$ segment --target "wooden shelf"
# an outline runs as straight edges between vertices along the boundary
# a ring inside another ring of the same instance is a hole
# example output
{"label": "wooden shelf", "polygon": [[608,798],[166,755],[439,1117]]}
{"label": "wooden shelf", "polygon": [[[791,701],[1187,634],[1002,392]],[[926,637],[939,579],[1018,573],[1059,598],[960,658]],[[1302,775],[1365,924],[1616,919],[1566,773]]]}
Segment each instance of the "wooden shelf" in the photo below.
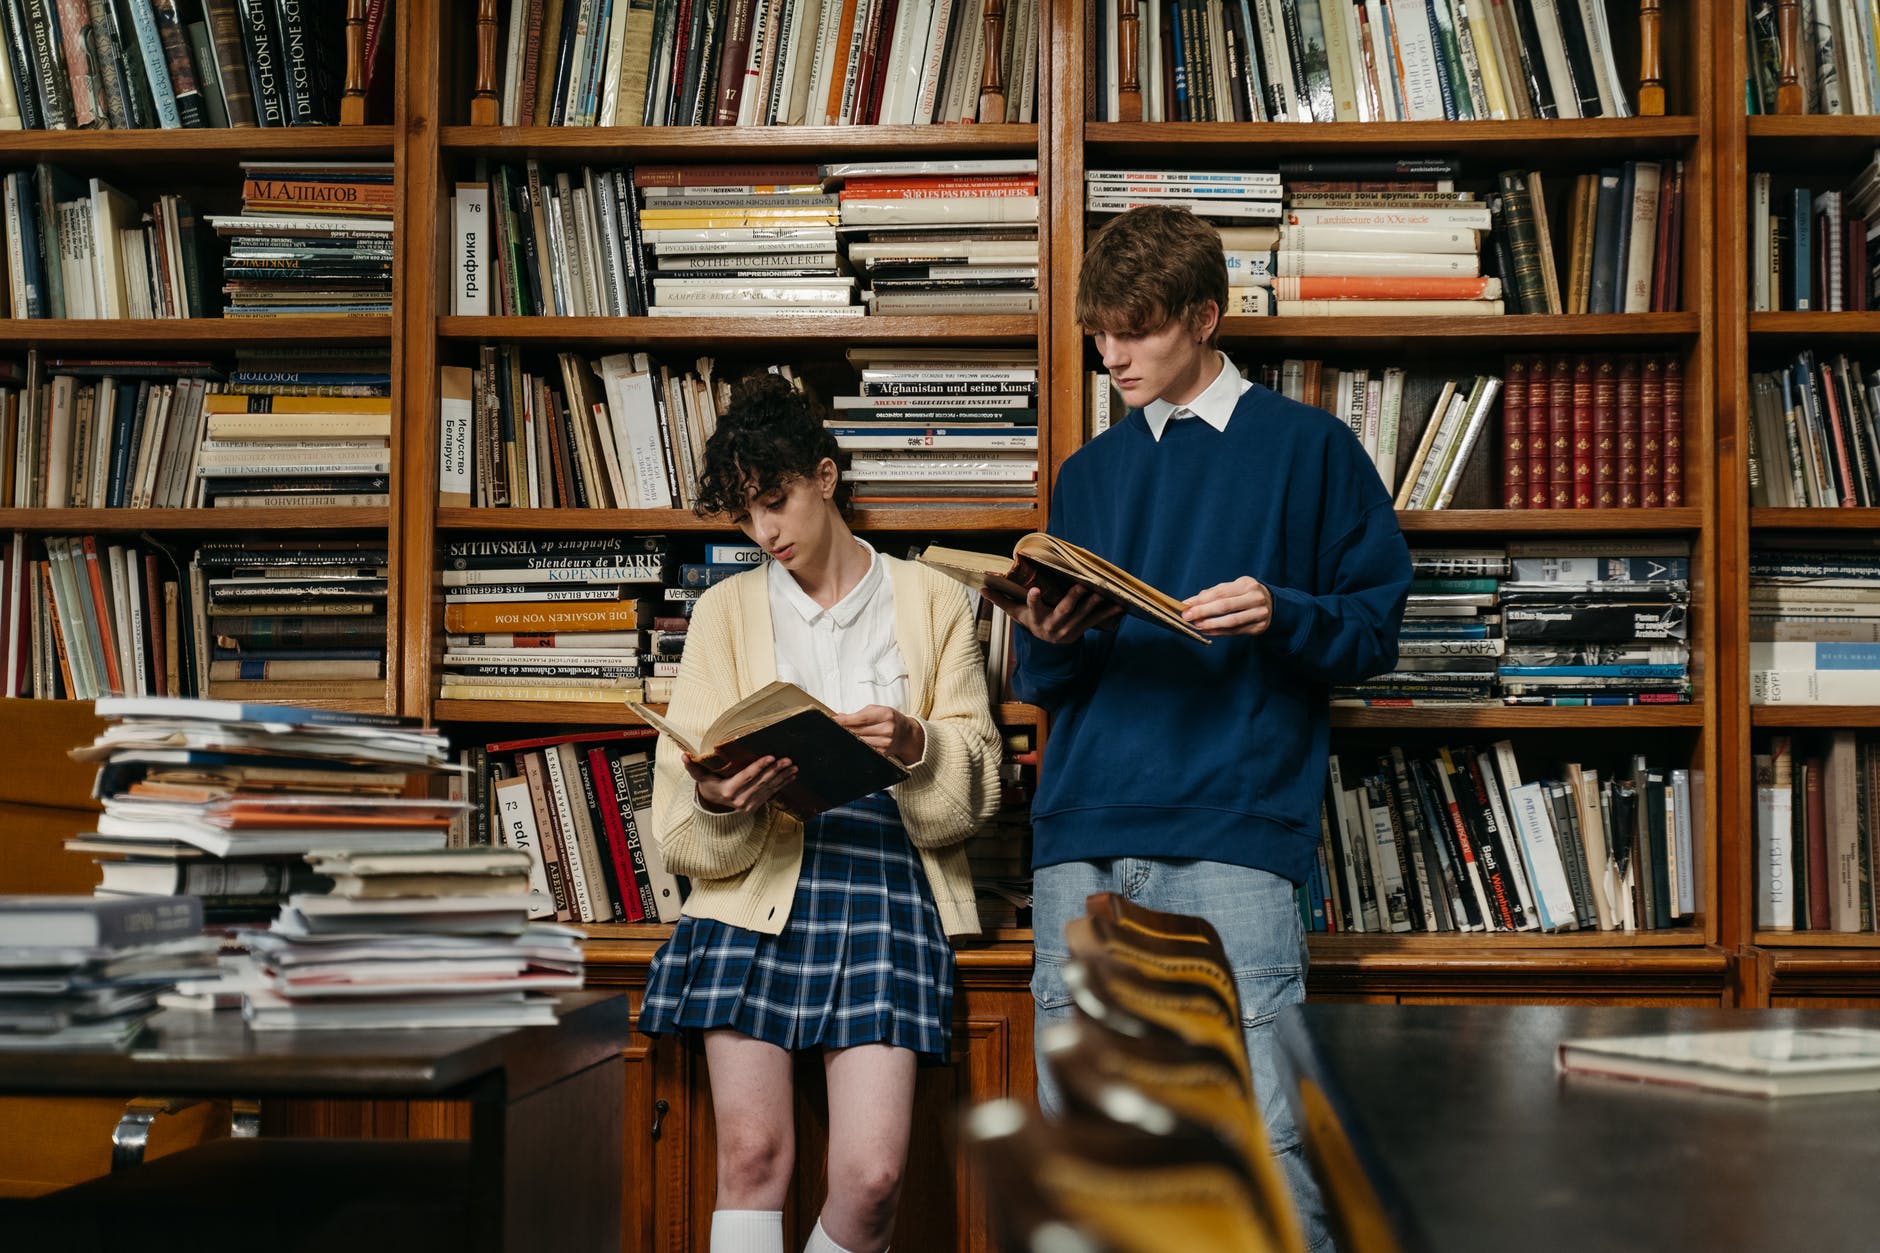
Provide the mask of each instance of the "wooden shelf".
{"label": "wooden shelf", "polygon": [[1703,511],[1688,507],[1674,509],[1514,510],[1398,510],[1399,527],[1406,532],[1550,533],[1695,531],[1703,525]]}
{"label": "wooden shelf", "polygon": [[[1833,949],[1861,950],[1841,960],[1836,964],[1855,962],[1871,965],[1874,974],[1880,974],[1880,934],[1864,933],[1757,931],[1752,940],[1759,947],[1774,949],[1795,948],[1812,950]],[[1812,951],[1791,960],[1786,964],[1820,963],[1826,955]],[[1784,963],[1785,954],[1773,954],[1779,965]]]}
{"label": "wooden shelf", "polygon": [[121,161],[129,164],[171,167],[180,162],[229,161],[245,157],[275,156],[309,160],[381,157],[390,162],[393,153],[394,127],[388,125],[368,126],[265,128],[215,128],[120,130],[0,130],[0,160],[8,164],[44,160],[74,163],[87,159]]}
{"label": "wooden shelf", "polygon": [[33,531],[176,532],[241,530],[248,531],[279,531],[319,529],[386,529],[390,521],[390,509],[375,507],[147,509],[0,509],[0,529]]}
{"label": "wooden shelf", "polygon": [[[734,534],[738,528],[719,518],[700,518],[686,510],[541,509],[461,508],[438,508],[435,528],[440,531],[548,531],[574,533],[656,532]],[[911,532],[954,531],[1012,532],[1036,529],[1039,520],[1036,508],[994,508],[857,510],[853,528],[865,532]]]}
{"label": "wooden shelf", "polygon": [[1880,705],[1783,704],[1779,705],[1752,705],[1750,709],[1750,724],[1755,727],[1792,727],[1796,728],[1831,727],[1865,728],[1880,727]]}
{"label": "wooden shelf", "polygon": [[954,155],[965,149],[975,156],[1036,156],[1040,136],[1036,124],[947,125],[796,127],[480,127],[457,125],[442,127],[441,141],[444,157],[511,159],[534,157],[558,161],[661,162],[799,161],[821,165],[834,159],[853,160],[875,155],[916,156],[921,154]]}
{"label": "wooden shelf", "polygon": [[1456,153],[1483,161],[1508,157],[1566,162],[1664,154],[1693,147],[1702,133],[1696,118],[1680,116],[1621,119],[1366,123],[1307,125],[1284,123],[1084,123],[1087,168],[1100,168],[1107,158],[1127,156],[1168,160],[1170,152],[1180,153],[1180,160],[1267,161],[1275,155],[1325,153],[1352,155],[1374,152],[1394,155],[1421,148]]}
{"label": "wooden shelf", "polygon": [[1838,507],[1785,508],[1755,507],[1750,510],[1749,521],[1751,528],[1785,529],[1856,530],[1880,530],[1880,508]]}
{"label": "wooden shelf", "polygon": [[561,347],[628,344],[653,348],[664,345],[691,346],[722,351],[729,347],[773,349],[779,357],[796,348],[839,348],[854,344],[915,342],[954,345],[1028,345],[1036,342],[1041,324],[1036,316],[876,317],[832,318],[809,315],[797,317],[689,318],[438,317],[438,336],[451,341],[542,343]]}
{"label": "wooden shelf", "polygon": [[1857,166],[1865,164],[1880,141],[1880,116],[1830,115],[1761,115],[1745,118],[1749,164],[1737,169],[1764,170],[1807,170],[1818,173],[1836,166],[1847,166],[1845,173],[1851,178]]}
{"label": "wooden shelf", "polygon": [[1854,338],[1869,338],[1880,332],[1880,312],[1753,312],[1748,317],[1748,332],[1758,340],[1784,340]]}
{"label": "wooden shelf", "polygon": [[267,318],[119,319],[0,319],[0,347],[56,346],[78,348],[92,345],[156,349],[179,348],[219,351],[297,343],[389,345],[393,320],[390,316],[320,316]]}
{"label": "wooden shelf", "polygon": [[1483,968],[1514,964],[1581,964],[1602,954],[1623,963],[1639,962],[1645,967],[1699,964],[1705,966],[1722,963],[1725,955],[1701,948],[1706,942],[1700,930],[1686,927],[1659,931],[1606,931],[1547,934],[1536,932],[1480,934],[1376,933],[1313,933],[1308,937],[1314,963],[1361,961],[1371,966],[1400,962],[1422,965],[1434,960]]}
{"label": "wooden shelf", "polygon": [[1330,709],[1330,726],[1343,729],[1396,728],[1468,729],[1611,728],[1649,729],[1702,727],[1704,720],[1703,705],[1694,704],[1585,707],[1533,707],[1494,705],[1471,706],[1458,705],[1397,708],[1335,706]]}
{"label": "wooden shelf", "polygon": [[1650,313],[1642,314],[1461,316],[1457,317],[1225,317],[1221,323],[1221,337],[1227,341],[1303,347],[1323,353],[1351,343],[1400,344],[1424,360],[1437,353],[1524,351],[1596,344],[1670,344],[1696,338],[1702,322],[1696,313]]}
{"label": "wooden shelf", "polygon": [[629,727],[646,725],[627,709],[624,700],[618,703],[459,700],[434,699],[431,703],[431,721],[438,723],[536,723],[552,725],[584,725]]}

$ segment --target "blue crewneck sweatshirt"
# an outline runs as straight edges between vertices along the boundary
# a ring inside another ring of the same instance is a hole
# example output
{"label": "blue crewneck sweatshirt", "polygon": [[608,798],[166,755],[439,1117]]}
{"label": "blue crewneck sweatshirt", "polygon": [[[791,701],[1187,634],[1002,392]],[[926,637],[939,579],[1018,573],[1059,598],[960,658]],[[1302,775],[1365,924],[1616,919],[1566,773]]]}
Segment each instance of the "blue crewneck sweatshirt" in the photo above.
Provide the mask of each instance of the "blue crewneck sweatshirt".
{"label": "blue crewneck sweatshirt", "polygon": [[1391,668],[1412,568],[1390,499],[1358,438],[1333,416],[1256,386],[1243,393],[1224,432],[1196,419],[1172,420],[1158,443],[1139,409],[1076,453],[1063,465],[1053,493],[1049,531],[1090,549],[1179,599],[1248,574],[1267,586],[1273,601],[1272,625],[1260,636],[1222,636],[1204,645],[1135,618],[1058,647],[1017,630],[1015,696],[1051,710],[1053,718],[1033,808],[1034,866],[1124,856],[1210,860],[1265,869],[1302,882],[1315,855],[1328,743],[1327,684],[1355,682]]}

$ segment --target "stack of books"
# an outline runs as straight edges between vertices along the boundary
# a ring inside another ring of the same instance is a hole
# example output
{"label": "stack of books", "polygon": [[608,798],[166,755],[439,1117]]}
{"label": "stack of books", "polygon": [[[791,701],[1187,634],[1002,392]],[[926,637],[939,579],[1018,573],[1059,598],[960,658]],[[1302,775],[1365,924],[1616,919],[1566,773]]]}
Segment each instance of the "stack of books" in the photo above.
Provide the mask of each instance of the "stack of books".
{"label": "stack of books", "polygon": [[1690,559],[1686,540],[1612,538],[1599,540],[1541,540],[1509,542],[1513,578],[1500,586],[1500,605],[1507,648],[1498,672],[1503,701],[1511,705],[1620,705],[1686,703],[1692,698],[1688,664]]}
{"label": "stack of books", "polygon": [[553,993],[579,989],[584,976],[579,931],[528,921],[544,881],[536,858],[520,848],[493,848],[398,852],[340,845],[307,855],[308,862],[330,887],[292,895],[268,929],[245,934],[261,979],[245,993],[244,1016],[253,1030],[414,1029],[534,1025],[556,1021]]}
{"label": "stack of books", "polygon": [[1019,314],[1037,312],[1037,164],[1035,158],[844,162],[821,167],[825,184],[837,187],[841,228],[850,261],[863,272],[869,286],[863,297],[871,315]]}
{"label": "stack of books", "polygon": [[1035,504],[1038,450],[1036,353],[1030,349],[908,349],[885,346],[851,348],[847,355],[860,374],[859,394],[835,396],[827,423],[850,458],[848,474],[857,507],[873,509],[940,508],[1028,508]]}
{"label": "stack of books", "polygon": [[229,301],[225,315],[245,317],[390,315],[392,306],[394,185],[391,162],[244,162],[243,207],[239,215],[210,215],[209,220],[231,250],[223,263],[223,291]]}
{"label": "stack of books", "polygon": [[1758,547],[1751,549],[1749,570],[1751,699],[1753,704],[1822,704],[1859,705],[1880,703],[1880,554],[1856,537],[1821,537],[1806,546]]}
{"label": "stack of books", "polygon": [[160,895],[123,899],[56,896],[0,896],[0,1051],[126,1050],[135,1042],[162,995],[182,982],[216,975],[215,940],[201,935],[203,908],[192,895]]}
{"label": "stack of books", "polygon": [[676,922],[680,901],[679,882],[666,870],[652,836],[652,731],[643,728],[497,742],[477,747],[472,754],[473,783],[493,841],[538,853],[543,873],[531,905],[531,917],[578,922]]}
{"label": "stack of books", "polygon": [[654,608],[652,593],[667,575],[671,550],[664,535],[546,539],[468,539],[449,542],[439,567],[445,598],[446,645],[439,694],[443,699],[465,699],[617,703],[644,698],[641,664],[647,622]]}
{"label": "stack of books", "polygon": [[98,178],[83,179],[42,162],[34,170],[9,172],[4,179],[10,316],[17,318],[179,318],[209,315],[203,280],[204,261],[199,219],[187,199],[164,193],[145,211],[128,195]]}
{"label": "stack of books", "polygon": [[[815,167],[708,166],[688,167],[642,166],[632,173],[643,202],[636,209],[641,238],[652,252],[650,315],[728,317],[812,313],[857,316],[854,279],[836,259],[837,204]],[[678,251],[666,245],[695,246],[705,244],[726,245],[710,253]],[[749,259],[756,251],[773,254],[766,260]],[[771,248],[774,241],[787,241],[787,247]]]}
{"label": "stack of books", "polygon": [[1497,662],[1504,650],[1498,606],[1501,583],[1513,570],[1505,551],[1498,548],[1415,549],[1411,551],[1413,576],[1400,633],[1396,668],[1362,683],[1334,687],[1331,702],[1338,705],[1385,707],[1494,703]]}
{"label": "stack of books", "polygon": [[204,542],[190,564],[196,647],[204,658],[205,696],[238,700],[291,700],[380,699],[384,692],[385,621],[390,555],[384,544],[354,540],[252,540]]}

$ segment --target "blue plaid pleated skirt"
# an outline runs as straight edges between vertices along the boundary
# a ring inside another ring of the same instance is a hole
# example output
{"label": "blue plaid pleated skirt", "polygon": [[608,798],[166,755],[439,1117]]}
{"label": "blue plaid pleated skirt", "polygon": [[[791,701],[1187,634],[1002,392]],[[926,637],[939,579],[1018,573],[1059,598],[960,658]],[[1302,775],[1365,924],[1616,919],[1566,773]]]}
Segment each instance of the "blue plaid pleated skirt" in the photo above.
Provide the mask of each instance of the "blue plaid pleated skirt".
{"label": "blue plaid pleated skirt", "polygon": [[681,917],[672,936],[653,958],[638,1028],[649,1036],[686,1030],[730,1029],[790,1050],[882,1043],[910,1049],[926,1064],[949,1060],[955,964],[923,867],[905,832],[895,800],[884,792],[811,818],[805,828],[804,858],[789,918],[781,934],[771,935],[708,919]]}

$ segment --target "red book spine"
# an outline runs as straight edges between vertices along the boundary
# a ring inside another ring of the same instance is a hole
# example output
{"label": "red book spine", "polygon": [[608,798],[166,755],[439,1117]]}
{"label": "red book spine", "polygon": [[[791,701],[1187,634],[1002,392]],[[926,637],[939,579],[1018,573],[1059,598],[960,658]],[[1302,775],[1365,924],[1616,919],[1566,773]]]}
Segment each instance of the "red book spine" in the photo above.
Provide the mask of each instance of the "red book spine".
{"label": "red book spine", "polygon": [[1529,362],[1529,381],[1527,415],[1528,498],[1530,509],[1543,509],[1549,507],[1551,497],[1550,480],[1549,428],[1550,400],[1549,363],[1546,357],[1532,357]]}
{"label": "red book spine", "polygon": [[1573,364],[1570,425],[1571,437],[1571,457],[1572,507],[1578,509],[1592,508],[1594,504],[1593,440],[1594,434],[1593,404],[1594,368],[1590,359],[1583,356],[1576,359]]}
{"label": "red book spine", "polygon": [[1834,452],[1835,462],[1839,469],[1840,505],[1845,508],[1859,506],[1859,481],[1854,474],[1847,445],[1847,418],[1840,403],[1840,397],[1832,367],[1826,364],[1818,366]]}
{"label": "red book spine", "polygon": [[1504,507],[1510,509],[1524,509],[1528,506],[1527,459],[1526,448],[1529,383],[1528,362],[1525,358],[1510,358],[1506,364],[1502,398]]}
{"label": "red book spine", "polygon": [[82,548],[102,649],[109,695],[120,696],[127,693],[119,663],[110,598],[105,593],[95,537],[86,535],[82,540]]}
{"label": "red book spine", "polygon": [[1662,358],[1648,355],[1641,364],[1639,445],[1640,451],[1639,494],[1641,507],[1658,508],[1663,506],[1662,488],[1663,377]]}
{"label": "red book spine", "polygon": [[1616,508],[1618,504],[1617,423],[1616,401],[1617,369],[1615,362],[1608,356],[1597,363],[1593,385],[1593,436],[1594,508]]}
{"label": "red book spine", "polygon": [[1571,508],[1573,499],[1572,417],[1573,413],[1573,360],[1563,356],[1553,361],[1550,373],[1548,426],[1548,477],[1549,489],[1548,508]]}
{"label": "red book spine", "polygon": [[[143,554],[144,569],[143,580],[146,604],[144,610],[148,644],[147,655],[150,668],[150,695],[173,695],[166,686],[167,642],[165,636],[162,571],[154,554]],[[138,559],[133,552],[132,560]]]}
{"label": "red book spine", "polygon": [[1640,503],[1639,481],[1640,465],[1640,372],[1638,359],[1629,355],[1620,364],[1617,391],[1617,456],[1619,491],[1618,507],[1635,509]]}
{"label": "red book spine", "polygon": [[601,815],[606,852],[620,887],[621,903],[625,911],[625,921],[638,922],[646,919],[627,844],[625,831],[607,754],[603,748],[591,748],[585,754],[587,767],[593,782],[596,801]]}
{"label": "red book spine", "polygon": [[1806,854],[1808,875],[1807,894],[1808,913],[1807,926],[1810,931],[1826,931],[1832,929],[1827,824],[1823,779],[1825,760],[1819,757],[1809,757],[1805,763]]}
{"label": "red book spine", "polygon": [[1662,462],[1664,507],[1677,508],[1686,504],[1683,477],[1682,435],[1683,431],[1683,382],[1682,361],[1674,355],[1665,360],[1663,376],[1663,441]]}
{"label": "red book spine", "polygon": [[754,22],[754,6],[750,0],[732,0],[724,18],[725,24],[713,92],[715,107],[711,124],[718,126],[734,126],[738,119]]}

